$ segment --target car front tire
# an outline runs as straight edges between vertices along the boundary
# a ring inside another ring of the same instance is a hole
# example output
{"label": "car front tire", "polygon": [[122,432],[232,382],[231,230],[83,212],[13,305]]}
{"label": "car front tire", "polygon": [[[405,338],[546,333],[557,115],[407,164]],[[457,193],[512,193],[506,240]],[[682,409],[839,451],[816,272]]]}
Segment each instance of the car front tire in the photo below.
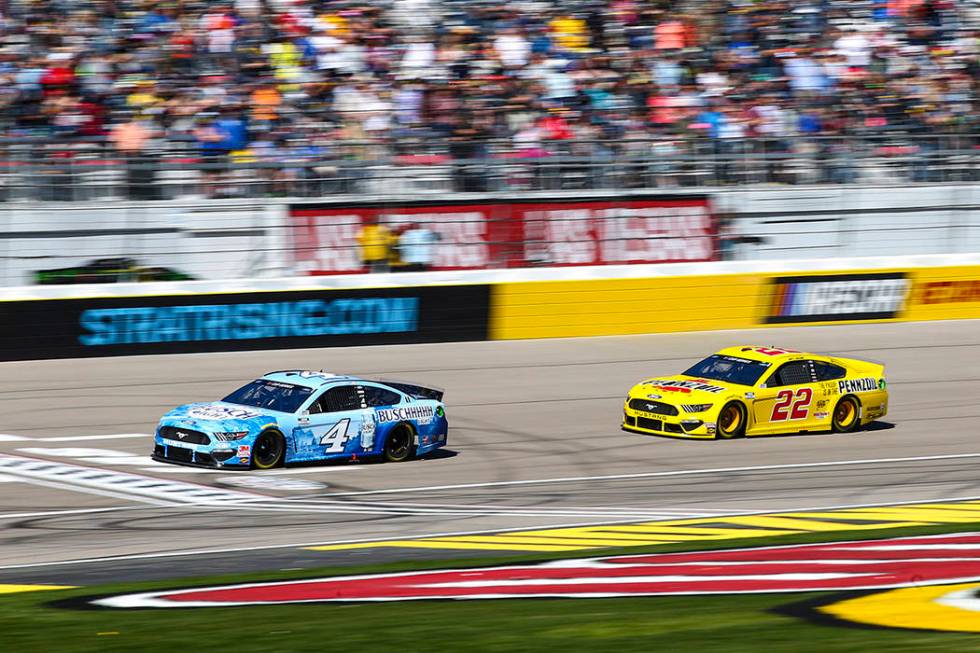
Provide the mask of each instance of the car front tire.
{"label": "car front tire", "polygon": [[716,428],[716,439],[734,439],[743,437],[744,435],[747,423],[747,412],[743,404],[737,401],[729,401],[721,410],[718,416]]}
{"label": "car front tire", "polygon": [[254,469],[271,469],[282,465],[285,453],[285,440],[281,433],[269,430],[262,433],[256,440],[252,447],[251,467]]}

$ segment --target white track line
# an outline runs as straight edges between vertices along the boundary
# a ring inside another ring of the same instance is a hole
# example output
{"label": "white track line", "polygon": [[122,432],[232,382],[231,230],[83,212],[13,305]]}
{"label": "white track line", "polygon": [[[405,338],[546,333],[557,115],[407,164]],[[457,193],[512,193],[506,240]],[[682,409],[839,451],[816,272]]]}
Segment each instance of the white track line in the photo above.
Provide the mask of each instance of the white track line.
{"label": "white track line", "polygon": [[30,440],[38,442],[64,442],[109,440],[116,439],[139,438],[152,438],[153,434],[143,433],[124,433],[122,434],[112,434],[96,435],[74,436],[36,437],[30,438]]}
{"label": "white track line", "polygon": [[590,481],[621,480],[744,472],[865,465],[872,464],[916,462],[924,461],[980,458],[980,453],[944,455],[835,461],[807,463],[793,463],[737,467],[638,473],[592,476],[566,477],[476,483],[413,487],[333,493],[326,494],[325,497],[349,496],[358,496],[441,490],[515,486]]}
{"label": "white track line", "polygon": [[47,459],[0,454],[0,473],[17,478],[29,483],[118,498],[157,505],[214,505],[231,501],[268,500],[269,496],[245,491],[220,489],[216,487],[157,477],[66,463]]}
{"label": "white track line", "polygon": [[[201,555],[212,555],[251,551],[282,549],[300,549],[310,547],[357,543],[381,543],[394,540],[412,540],[473,535],[502,534],[529,530],[527,526],[521,526],[502,529],[489,529],[410,535],[398,537],[393,536],[313,542],[226,548],[199,549],[187,551],[134,554],[76,559],[67,561],[17,564],[0,566],[0,570],[81,565],[102,562],[115,562],[128,560],[152,559]],[[980,496],[968,496],[933,500],[921,499],[908,501],[862,504],[824,505],[795,507],[795,508],[731,512],[728,516],[778,514],[786,512],[804,512],[838,510],[854,508],[912,505],[927,502],[933,503],[938,502],[947,503],[980,500]],[[636,521],[619,519],[596,522],[580,522],[535,526],[535,530],[585,527],[636,523]]]}
{"label": "white track line", "polygon": [[69,509],[63,510],[36,512],[14,513],[0,514],[0,520],[36,518],[65,515],[85,514],[135,509],[130,507],[107,507],[105,508]]}

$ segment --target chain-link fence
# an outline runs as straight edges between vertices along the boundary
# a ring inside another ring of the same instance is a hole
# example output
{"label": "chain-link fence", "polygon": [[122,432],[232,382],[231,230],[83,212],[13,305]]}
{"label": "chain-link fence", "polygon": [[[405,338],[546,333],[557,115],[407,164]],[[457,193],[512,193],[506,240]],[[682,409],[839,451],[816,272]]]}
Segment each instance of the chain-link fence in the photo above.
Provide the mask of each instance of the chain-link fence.
{"label": "chain-link fence", "polygon": [[898,133],[888,136],[833,138],[802,138],[586,141],[556,141],[529,148],[514,147],[510,142],[485,141],[460,150],[426,140],[342,142],[314,151],[297,144],[270,155],[246,151],[202,154],[192,143],[147,151],[139,156],[123,156],[98,139],[67,142],[30,140],[0,141],[0,202],[65,202],[118,199],[139,200],[287,197],[324,197],[371,194],[429,195],[451,192],[480,192],[655,189],[725,187],[753,185],[863,184],[968,182],[980,180],[980,136],[959,134],[915,135]]}

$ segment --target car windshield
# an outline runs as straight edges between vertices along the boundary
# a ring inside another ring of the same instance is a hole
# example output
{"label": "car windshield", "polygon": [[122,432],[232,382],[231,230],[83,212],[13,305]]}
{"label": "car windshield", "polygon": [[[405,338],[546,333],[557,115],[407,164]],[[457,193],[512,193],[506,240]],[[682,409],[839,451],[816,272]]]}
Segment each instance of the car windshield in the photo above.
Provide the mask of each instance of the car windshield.
{"label": "car windshield", "polygon": [[296,411],[312,393],[312,389],[307,387],[261,379],[252,382],[240,388],[223,399],[224,402],[282,412],[292,413]]}
{"label": "car windshield", "polygon": [[753,386],[768,368],[770,364],[735,357],[719,355],[716,354],[708,357],[683,373],[688,376],[717,380],[740,385]]}

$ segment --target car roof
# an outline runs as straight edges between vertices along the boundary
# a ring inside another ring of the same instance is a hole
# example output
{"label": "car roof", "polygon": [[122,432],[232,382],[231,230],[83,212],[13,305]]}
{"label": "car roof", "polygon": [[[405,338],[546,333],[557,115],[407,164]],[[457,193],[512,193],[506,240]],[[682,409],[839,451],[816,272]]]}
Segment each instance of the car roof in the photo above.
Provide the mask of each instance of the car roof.
{"label": "car roof", "polygon": [[717,352],[717,355],[730,356],[768,363],[781,363],[794,360],[806,359],[827,360],[826,356],[807,352],[803,352],[771,345],[767,346],[743,345],[723,349]]}
{"label": "car roof", "polygon": [[264,374],[261,378],[267,380],[314,388],[319,388],[325,385],[340,382],[359,382],[367,380],[359,377],[348,375],[338,375],[323,371],[299,370],[281,370]]}

